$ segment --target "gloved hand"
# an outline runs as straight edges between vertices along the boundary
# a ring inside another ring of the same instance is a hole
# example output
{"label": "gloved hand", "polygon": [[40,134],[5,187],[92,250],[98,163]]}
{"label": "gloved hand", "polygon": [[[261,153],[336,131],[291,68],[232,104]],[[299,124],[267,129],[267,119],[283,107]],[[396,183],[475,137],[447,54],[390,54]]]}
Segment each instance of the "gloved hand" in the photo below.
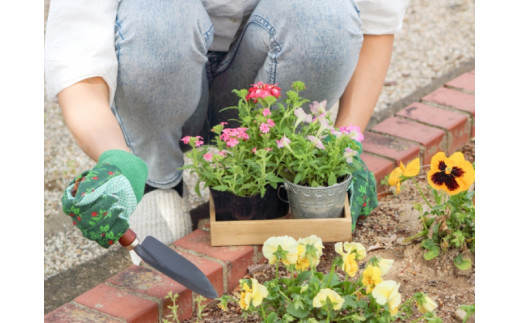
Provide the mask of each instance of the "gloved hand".
{"label": "gloved hand", "polygon": [[73,222],[81,231],[84,237],[97,242],[102,247],[107,248],[115,242],[125,233],[129,226],[128,217],[133,212],[144,193],[145,182],[148,174],[148,169],[144,161],[131,153],[121,150],[109,150],[102,153],[95,167],[88,171],[84,172],[68,185],[62,197],[62,206],[64,213],[73,218]]}

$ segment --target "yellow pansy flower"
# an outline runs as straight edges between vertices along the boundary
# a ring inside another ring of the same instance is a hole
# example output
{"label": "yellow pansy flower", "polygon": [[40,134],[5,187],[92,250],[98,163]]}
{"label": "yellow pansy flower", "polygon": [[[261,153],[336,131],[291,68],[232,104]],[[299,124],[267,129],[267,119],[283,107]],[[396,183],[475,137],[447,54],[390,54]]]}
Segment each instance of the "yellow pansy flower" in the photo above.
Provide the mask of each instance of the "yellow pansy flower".
{"label": "yellow pansy flower", "polygon": [[316,308],[320,308],[325,305],[327,304],[327,297],[331,302],[335,311],[340,310],[343,304],[344,300],[337,292],[328,288],[324,288],[319,291],[317,295],[313,298],[313,306]]}
{"label": "yellow pansy flower", "polygon": [[444,152],[439,152],[431,158],[431,168],[427,175],[428,182],[434,189],[446,191],[450,195],[457,194],[470,188],[475,180],[475,172],[472,164],[464,159],[464,155],[460,152],[456,152],[447,158]]}
{"label": "yellow pansy flower", "polygon": [[362,279],[362,283],[366,288],[366,292],[369,293],[373,290],[375,286],[376,286],[383,281],[381,276],[382,276],[381,270],[378,266],[368,265],[364,271],[363,270]]}
{"label": "yellow pansy flower", "polygon": [[265,297],[267,297],[268,293],[267,288],[261,284],[254,278],[251,281],[251,287],[244,281],[242,284],[242,288],[241,297],[239,303],[240,307],[245,310],[249,309],[250,303],[255,307],[259,306],[262,302]]}
{"label": "yellow pansy flower", "polygon": [[350,242],[345,242],[343,246],[344,250],[348,253],[356,253],[356,260],[362,260],[366,258],[366,254],[367,254],[365,247],[360,243],[354,242],[348,243]]}
{"label": "yellow pansy flower", "polygon": [[398,292],[399,286],[395,281],[391,280],[387,280],[380,283],[373,289],[372,294],[378,304],[383,305],[388,304],[392,316],[397,314],[401,300],[401,294]]}
{"label": "yellow pansy flower", "polygon": [[285,256],[281,260],[284,265],[295,264],[297,260],[298,256],[298,245],[297,241],[293,238],[289,236],[285,235],[286,236],[275,237],[271,237],[265,241],[263,245],[262,250],[264,257],[269,260],[269,264],[273,264],[277,261],[276,252],[279,246],[286,252]]}
{"label": "yellow pansy flower", "polygon": [[420,158],[416,158],[409,163],[405,167],[401,161],[399,167],[393,169],[388,178],[388,185],[396,187],[396,194],[399,194],[400,190],[400,184],[407,178],[415,177],[419,174],[420,168]]}
{"label": "yellow pansy flower", "polygon": [[395,260],[391,259],[380,258],[378,261],[378,266],[381,270],[381,275],[384,276],[389,271],[392,266]]}
{"label": "yellow pansy flower", "polygon": [[[343,248],[343,243],[339,242],[335,244],[335,251],[340,255],[341,255],[343,261],[341,269],[348,274],[349,277],[353,277],[357,273],[358,267],[358,265],[355,259],[357,254],[355,252],[345,252]],[[349,251],[353,250],[349,249]]]}
{"label": "yellow pansy flower", "polygon": [[251,295],[251,289],[246,282],[241,283],[242,291],[240,296],[239,305],[242,309],[246,310],[250,308],[249,307],[251,302],[252,293]]}
{"label": "yellow pansy flower", "polygon": [[418,309],[421,313],[433,312],[437,307],[438,306],[436,302],[431,298],[425,294],[421,294],[419,297],[416,302]]}
{"label": "yellow pansy flower", "polygon": [[[323,252],[324,247],[321,239],[314,235],[304,238],[300,238],[298,241],[298,256],[296,264],[296,269],[300,271],[307,270],[311,266],[315,267],[319,264],[320,258]],[[313,247],[316,253],[313,255],[307,252],[307,244]]]}

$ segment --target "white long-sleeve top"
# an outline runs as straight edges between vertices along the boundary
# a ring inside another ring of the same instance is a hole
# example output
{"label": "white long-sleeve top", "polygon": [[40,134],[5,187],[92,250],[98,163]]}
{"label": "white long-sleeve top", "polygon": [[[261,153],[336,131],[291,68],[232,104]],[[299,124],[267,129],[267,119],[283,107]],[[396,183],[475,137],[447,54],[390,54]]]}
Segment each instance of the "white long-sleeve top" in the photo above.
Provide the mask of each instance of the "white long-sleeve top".
{"label": "white long-sleeve top", "polygon": [[[57,94],[64,89],[84,79],[97,76],[103,78],[108,85],[110,102],[112,104],[116,88],[118,64],[114,44],[114,26],[119,0],[51,0],[46,28],[45,49],[45,74],[48,100],[57,101]],[[246,0],[242,1],[226,0],[201,0],[207,11],[214,26],[214,40],[209,50],[222,51],[227,51],[235,36],[242,22],[243,17],[251,13],[259,0]],[[401,29],[404,15],[409,0],[355,0],[360,12],[363,34],[393,34]]]}

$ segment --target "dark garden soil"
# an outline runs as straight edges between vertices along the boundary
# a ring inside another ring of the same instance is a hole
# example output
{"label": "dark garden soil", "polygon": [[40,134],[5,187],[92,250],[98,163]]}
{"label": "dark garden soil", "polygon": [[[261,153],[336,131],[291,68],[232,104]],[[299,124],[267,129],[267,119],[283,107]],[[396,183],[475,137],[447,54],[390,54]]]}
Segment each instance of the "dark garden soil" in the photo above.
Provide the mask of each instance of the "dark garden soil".
{"label": "dark garden soil", "polygon": [[[421,203],[422,199],[418,191],[409,181],[402,185],[400,194],[395,196],[392,192],[379,199],[379,205],[370,216],[359,220],[353,236],[353,241],[362,243],[367,250],[367,260],[374,256],[391,259],[395,261],[390,271],[385,275],[384,280],[396,280],[401,285],[399,290],[403,297],[403,302],[417,292],[425,292],[438,303],[437,315],[445,322],[458,322],[454,315],[460,305],[475,304],[475,256],[471,256],[473,265],[472,269],[462,272],[453,265],[453,259],[459,252],[454,250],[443,253],[429,262],[423,259],[423,250],[417,242],[403,244],[402,240],[418,232],[421,226],[418,218],[419,214],[413,207],[415,203]],[[241,309],[235,303],[230,303],[229,312],[224,312],[214,303],[210,303],[205,309],[202,315],[202,322],[260,322],[258,317],[241,318]],[[261,283],[274,278],[274,270],[273,266],[264,265],[250,266],[249,277],[254,277]],[[324,243],[325,247],[318,270],[324,272],[328,272],[331,262],[337,255],[334,250],[334,243]],[[473,140],[461,149],[468,161],[475,162],[475,146]],[[425,175],[430,166],[423,168],[418,178],[419,184],[426,193],[428,186]],[[238,287],[233,293],[236,298],[240,298]],[[184,322],[200,322],[196,317]],[[474,318],[470,318],[469,322],[474,322]]]}

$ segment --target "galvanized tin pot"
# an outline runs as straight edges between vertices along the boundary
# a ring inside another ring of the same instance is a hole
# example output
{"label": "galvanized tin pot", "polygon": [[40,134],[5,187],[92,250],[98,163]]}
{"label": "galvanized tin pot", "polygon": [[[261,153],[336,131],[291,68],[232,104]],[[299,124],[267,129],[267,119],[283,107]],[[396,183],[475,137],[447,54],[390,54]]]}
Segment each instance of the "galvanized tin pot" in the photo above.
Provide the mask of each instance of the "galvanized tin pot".
{"label": "galvanized tin pot", "polygon": [[349,175],[343,182],[327,187],[311,187],[298,185],[284,179],[284,184],[287,194],[292,215],[295,218],[334,218],[341,217],[346,197],[348,187],[353,177]]}

